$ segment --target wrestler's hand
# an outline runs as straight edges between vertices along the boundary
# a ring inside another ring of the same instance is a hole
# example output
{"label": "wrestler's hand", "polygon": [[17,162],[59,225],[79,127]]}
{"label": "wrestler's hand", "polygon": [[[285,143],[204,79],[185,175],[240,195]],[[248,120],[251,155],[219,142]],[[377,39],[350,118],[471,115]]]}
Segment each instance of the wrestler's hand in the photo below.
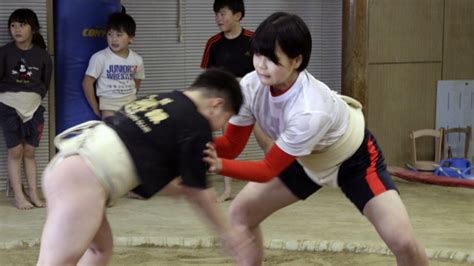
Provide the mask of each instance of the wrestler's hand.
{"label": "wrestler's hand", "polygon": [[204,153],[204,157],[203,160],[207,163],[209,164],[209,169],[208,171],[212,173],[219,173],[222,169],[222,163],[218,156],[215,148],[213,144],[211,143],[206,143],[206,148],[203,153]]}

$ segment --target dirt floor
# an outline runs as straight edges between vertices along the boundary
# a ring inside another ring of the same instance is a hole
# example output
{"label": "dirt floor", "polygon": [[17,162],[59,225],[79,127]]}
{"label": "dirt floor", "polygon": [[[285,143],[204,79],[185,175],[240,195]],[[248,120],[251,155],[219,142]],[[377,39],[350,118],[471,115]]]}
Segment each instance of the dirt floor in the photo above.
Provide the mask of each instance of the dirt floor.
{"label": "dirt floor", "polygon": [[[300,202],[278,212],[262,224],[267,249],[264,265],[395,265],[395,261],[372,227],[345,198],[338,189],[325,188],[304,202]],[[108,215],[115,237],[115,251],[111,265],[232,265],[231,260],[221,254],[215,243],[214,237],[194,214],[185,201],[159,195],[147,201],[124,199],[119,200],[116,205],[108,210]],[[406,205],[418,237],[425,246],[432,265],[474,265],[474,189],[443,187],[395,180]],[[38,254],[38,245],[45,214],[45,209],[36,209],[28,211],[19,211],[12,207],[11,199],[0,193],[0,265],[34,265]],[[236,193],[244,183],[234,181],[234,190]],[[220,179],[215,179],[215,186],[217,190],[223,189]],[[225,212],[229,202],[218,204]]]}
{"label": "dirt floor", "polygon": [[[215,248],[176,248],[154,247],[116,247],[110,266],[129,265],[153,266],[160,265],[223,265],[227,266],[234,265],[231,259],[221,254],[219,249]],[[337,252],[312,252],[277,250],[267,250],[265,258],[264,265],[305,266],[305,265],[322,266],[354,266],[358,265],[371,266],[389,266],[396,265],[393,256],[363,253]],[[0,250],[0,259],[1,265],[10,265],[14,264],[29,265],[34,265],[37,259],[38,247],[25,249],[21,248],[10,250]],[[430,262],[430,266],[444,266],[473,265],[466,262],[459,262],[447,259],[437,259]]]}

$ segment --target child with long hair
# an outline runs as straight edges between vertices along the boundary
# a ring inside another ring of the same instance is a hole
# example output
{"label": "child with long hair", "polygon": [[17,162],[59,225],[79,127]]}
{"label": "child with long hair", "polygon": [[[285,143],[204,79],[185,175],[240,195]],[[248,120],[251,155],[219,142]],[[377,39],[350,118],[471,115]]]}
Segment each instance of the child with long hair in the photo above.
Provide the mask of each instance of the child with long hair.
{"label": "child with long hair", "polygon": [[[51,80],[52,68],[52,61],[46,50],[46,46],[43,38],[39,32],[40,26],[37,16],[34,11],[24,8],[13,11],[8,20],[8,28],[12,41],[0,48],[0,119],[8,152],[8,174],[15,197],[15,206],[19,209],[30,209],[34,207],[44,207],[44,203],[40,198],[37,192],[37,169],[35,157],[35,150],[41,138],[44,124],[44,114],[45,108],[40,104],[47,92]],[[29,190],[27,194],[23,193],[21,178],[21,165],[23,161]]]}

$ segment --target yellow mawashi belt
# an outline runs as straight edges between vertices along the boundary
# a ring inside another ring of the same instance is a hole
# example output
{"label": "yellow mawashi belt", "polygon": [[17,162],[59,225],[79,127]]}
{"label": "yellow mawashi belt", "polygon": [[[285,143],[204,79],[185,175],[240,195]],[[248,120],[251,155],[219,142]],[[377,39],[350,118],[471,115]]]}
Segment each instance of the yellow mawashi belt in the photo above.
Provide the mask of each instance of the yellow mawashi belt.
{"label": "yellow mawashi belt", "polygon": [[362,111],[362,106],[356,99],[340,95],[341,99],[349,106],[349,123],[346,131],[342,137],[338,141],[322,150],[314,151],[309,155],[298,158],[298,162],[305,167],[306,171],[313,172],[318,177],[318,172],[326,170],[337,166],[346,160],[355,153],[362,143],[364,137],[365,123],[364,117]]}

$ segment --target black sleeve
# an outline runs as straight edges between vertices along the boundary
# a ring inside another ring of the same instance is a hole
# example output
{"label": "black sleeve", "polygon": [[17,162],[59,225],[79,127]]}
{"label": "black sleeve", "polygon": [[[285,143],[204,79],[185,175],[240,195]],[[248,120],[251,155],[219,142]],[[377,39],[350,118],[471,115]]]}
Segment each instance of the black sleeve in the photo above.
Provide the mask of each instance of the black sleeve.
{"label": "black sleeve", "polygon": [[4,73],[6,64],[5,51],[5,47],[3,46],[4,47],[0,47],[0,82],[1,82],[4,76]]}
{"label": "black sleeve", "polygon": [[214,54],[214,49],[212,49],[212,46],[209,53],[208,69],[209,68],[217,67],[216,66],[216,62]]}
{"label": "black sleeve", "polygon": [[203,69],[207,69],[215,66],[215,60],[213,56],[213,51],[214,43],[212,42],[212,38],[214,37],[211,37],[207,42],[205,46],[204,52],[202,56],[201,63],[201,68]]}
{"label": "black sleeve", "polygon": [[206,144],[212,140],[212,135],[210,129],[203,129],[192,132],[189,130],[182,135],[178,143],[179,147],[178,151],[179,157],[178,159],[179,163],[179,168],[182,181],[182,184],[190,187],[201,188],[207,188],[207,175],[208,165],[203,160],[203,152],[206,146]]}
{"label": "black sleeve", "polygon": [[44,85],[45,86],[41,92],[41,97],[44,98],[48,90],[50,85],[53,67],[51,58],[48,53],[45,53],[45,57],[44,68],[42,72],[42,76],[41,79]]}

